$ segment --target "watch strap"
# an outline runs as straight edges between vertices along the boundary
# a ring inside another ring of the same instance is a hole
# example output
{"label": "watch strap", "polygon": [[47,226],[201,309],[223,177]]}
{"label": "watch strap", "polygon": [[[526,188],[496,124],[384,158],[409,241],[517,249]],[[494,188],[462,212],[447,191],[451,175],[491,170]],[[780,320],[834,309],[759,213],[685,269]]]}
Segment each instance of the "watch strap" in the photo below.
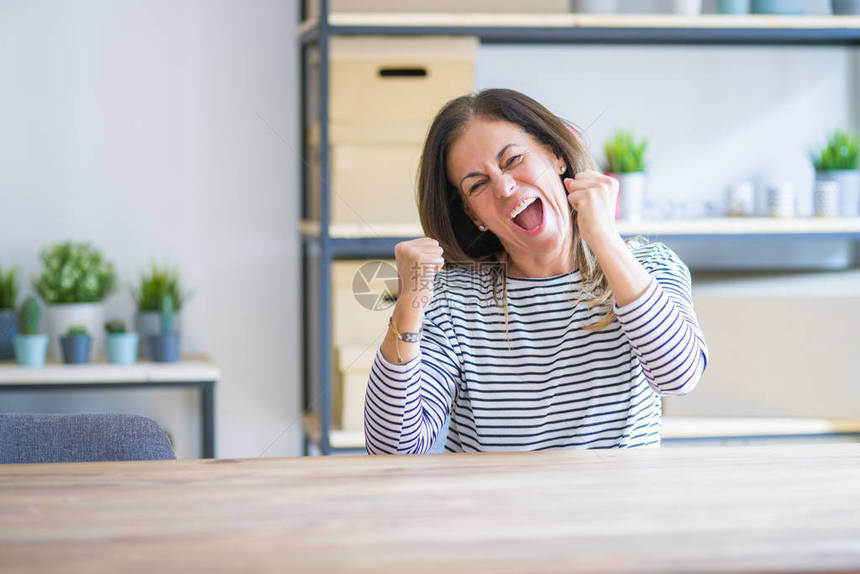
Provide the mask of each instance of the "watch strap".
{"label": "watch strap", "polygon": [[423,332],[423,327],[419,328],[419,332],[408,332],[402,333],[398,331],[393,321],[393,317],[389,317],[389,325],[395,336],[399,339],[405,342],[414,343],[420,342],[421,336]]}

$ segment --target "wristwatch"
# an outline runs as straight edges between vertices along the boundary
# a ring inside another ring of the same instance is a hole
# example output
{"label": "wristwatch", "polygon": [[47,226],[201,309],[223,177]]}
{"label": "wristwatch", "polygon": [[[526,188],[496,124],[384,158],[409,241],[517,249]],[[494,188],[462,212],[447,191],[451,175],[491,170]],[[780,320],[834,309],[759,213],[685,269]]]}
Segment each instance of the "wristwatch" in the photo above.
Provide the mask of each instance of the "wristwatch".
{"label": "wristwatch", "polygon": [[414,332],[400,333],[395,326],[393,321],[393,317],[389,317],[389,325],[395,336],[399,339],[405,342],[414,343],[420,342],[421,335],[423,331],[423,327],[419,328],[419,332]]}

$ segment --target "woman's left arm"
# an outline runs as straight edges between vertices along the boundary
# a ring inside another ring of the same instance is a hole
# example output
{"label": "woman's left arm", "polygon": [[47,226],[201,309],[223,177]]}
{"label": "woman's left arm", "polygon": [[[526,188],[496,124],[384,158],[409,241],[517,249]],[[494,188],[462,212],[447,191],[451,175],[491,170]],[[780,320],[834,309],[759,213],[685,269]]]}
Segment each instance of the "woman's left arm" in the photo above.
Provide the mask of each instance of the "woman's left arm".
{"label": "woman's left arm", "polygon": [[565,181],[569,201],[576,211],[579,232],[597,258],[616,300],[614,308],[620,324],[642,366],[646,378],[654,389],[664,395],[681,395],[692,391],[705,369],[708,358],[708,350],[693,308],[689,272],[676,256],[660,244],[651,250],[649,270],[639,261],[617,232],[614,215],[618,186],[617,179],[592,171],[584,171]]}

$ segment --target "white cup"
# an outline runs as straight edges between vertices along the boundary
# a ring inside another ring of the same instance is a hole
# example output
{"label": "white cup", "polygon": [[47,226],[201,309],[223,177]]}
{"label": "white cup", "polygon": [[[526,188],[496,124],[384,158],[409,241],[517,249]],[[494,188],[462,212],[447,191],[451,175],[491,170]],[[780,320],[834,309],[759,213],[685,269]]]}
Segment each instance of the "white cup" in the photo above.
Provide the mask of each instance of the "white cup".
{"label": "white cup", "polygon": [[771,217],[794,217],[796,214],[796,194],[794,186],[788,182],[773,184],[768,188],[767,199],[768,212]]}
{"label": "white cup", "polygon": [[821,217],[834,217],[840,214],[839,182],[835,181],[824,180],[815,182],[814,191],[814,205],[815,215]]}
{"label": "white cup", "polygon": [[751,181],[740,181],[733,184],[727,189],[726,198],[726,211],[729,216],[752,216],[755,212],[755,188]]}
{"label": "white cup", "polygon": [[702,10],[702,0],[673,0],[673,10],[675,14],[686,16],[697,16],[701,14]]}

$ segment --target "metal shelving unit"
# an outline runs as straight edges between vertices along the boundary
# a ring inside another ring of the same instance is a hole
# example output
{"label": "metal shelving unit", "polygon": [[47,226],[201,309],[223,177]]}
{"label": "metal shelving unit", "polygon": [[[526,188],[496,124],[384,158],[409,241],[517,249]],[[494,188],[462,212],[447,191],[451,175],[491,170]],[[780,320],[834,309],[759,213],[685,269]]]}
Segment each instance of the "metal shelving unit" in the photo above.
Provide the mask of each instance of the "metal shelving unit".
{"label": "metal shelving unit", "polygon": [[[319,18],[308,19],[301,1],[299,35],[301,59],[301,140],[304,157],[310,157],[306,129],[309,123],[319,124],[319,221],[309,221],[311,200],[310,167],[306,161],[301,175],[302,197],[303,412],[304,452],[308,454],[313,443],[321,454],[364,452],[358,441],[360,434],[332,431],[331,393],[332,371],[331,325],[331,262],[337,259],[392,258],[395,243],[420,235],[420,229],[381,226],[374,234],[357,226],[333,225],[330,219],[330,166],[328,116],[329,92],[329,41],[332,36],[367,35],[402,36],[433,35],[474,35],[484,43],[688,45],[837,45],[860,46],[860,17],[748,16],[583,15],[579,14],[534,15],[478,14],[328,14],[328,0],[319,0]],[[655,238],[680,237],[700,239],[766,237],[835,237],[860,239],[860,219],[832,220],[698,220],[619,225],[623,235],[646,234]],[[310,56],[314,50],[318,59],[318,93],[308,95]],[[311,102],[315,102],[313,118],[308,116]]]}

